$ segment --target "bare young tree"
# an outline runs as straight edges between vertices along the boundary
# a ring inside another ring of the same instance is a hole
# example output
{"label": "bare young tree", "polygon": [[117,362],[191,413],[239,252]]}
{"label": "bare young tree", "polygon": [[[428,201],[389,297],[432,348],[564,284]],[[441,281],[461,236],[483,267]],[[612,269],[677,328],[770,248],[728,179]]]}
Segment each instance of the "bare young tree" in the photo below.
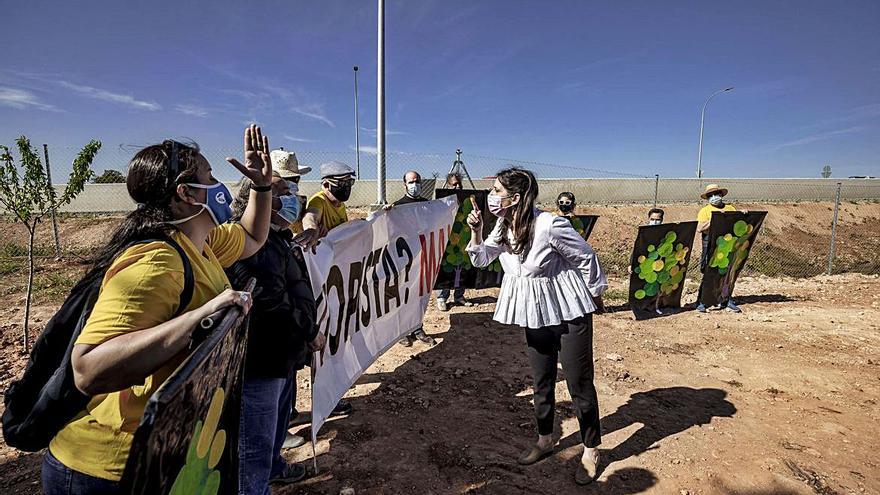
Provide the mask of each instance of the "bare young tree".
{"label": "bare young tree", "polygon": [[84,185],[93,174],[90,166],[101,145],[100,141],[92,140],[78,153],[72,165],[72,171],[62,194],[58,196],[55,189],[51,186],[40,159],[27,137],[21,136],[16,141],[20,162],[21,174],[15,164],[12,154],[7,146],[0,144],[0,207],[17,222],[21,222],[28,232],[28,259],[29,269],[23,332],[23,351],[27,351],[29,347],[29,319],[35,268],[34,255],[34,246],[36,230],[42,219],[73,200],[84,189]]}

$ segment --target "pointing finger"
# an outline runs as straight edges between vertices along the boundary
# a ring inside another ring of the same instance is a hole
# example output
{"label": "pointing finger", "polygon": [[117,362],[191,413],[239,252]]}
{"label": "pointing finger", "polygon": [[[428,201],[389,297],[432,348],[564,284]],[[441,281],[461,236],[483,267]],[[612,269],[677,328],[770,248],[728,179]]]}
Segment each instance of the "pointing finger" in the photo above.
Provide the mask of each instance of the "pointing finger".
{"label": "pointing finger", "polygon": [[243,175],[247,175],[248,169],[236,159],[232,157],[227,157],[226,160],[232,165],[240,171]]}

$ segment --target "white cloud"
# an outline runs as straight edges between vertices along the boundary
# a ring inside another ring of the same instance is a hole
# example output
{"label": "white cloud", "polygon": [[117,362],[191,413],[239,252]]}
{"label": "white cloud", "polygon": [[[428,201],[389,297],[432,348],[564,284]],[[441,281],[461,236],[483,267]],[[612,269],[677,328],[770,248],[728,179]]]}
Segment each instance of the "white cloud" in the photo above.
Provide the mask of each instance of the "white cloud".
{"label": "white cloud", "polygon": [[191,104],[179,104],[175,106],[175,111],[188,115],[199,117],[206,117],[209,113],[207,109]]}
{"label": "white cloud", "polygon": [[854,127],[810,135],[803,138],[783,143],[775,146],[773,149],[778,150],[790,147],[799,146],[831,138],[835,136],[849,134],[859,132],[866,128],[862,126],[854,126]]}
{"label": "white cloud", "polygon": [[335,123],[330,120],[326,115],[322,107],[314,104],[311,104],[304,107],[300,107],[292,108],[292,111],[296,113],[319,121],[327,125],[332,128],[336,127]]}
{"label": "white cloud", "polygon": [[152,111],[160,110],[161,106],[154,102],[139,100],[129,95],[120,94],[97,88],[75,84],[65,81],[58,82],[62,86],[87,97],[109,102],[121,104],[134,108]]}
{"label": "white cloud", "polygon": [[61,111],[52,105],[44,103],[34,94],[28,91],[24,90],[6,87],[0,87],[0,105],[19,109],[34,108],[46,111]]}
{"label": "white cloud", "polygon": [[[401,131],[390,130],[386,128],[385,135],[405,135],[409,133]],[[360,127],[361,130],[367,132],[373,136],[377,136],[377,128],[372,128]]]}
{"label": "white cloud", "polygon": [[[374,155],[378,154],[378,150],[376,146],[362,145],[359,147],[360,153],[370,154]],[[390,150],[386,148],[386,155],[394,155],[409,156],[413,156],[413,153],[405,152],[404,151]],[[353,151],[355,150],[355,146],[349,146],[349,149]],[[419,155],[422,156],[433,156],[431,155]]]}
{"label": "white cloud", "polygon": [[285,134],[282,136],[289,141],[304,143],[312,143],[316,141],[312,139],[303,138],[300,138]]}
{"label": "white cloud", "polygon": [[[358,148],[361,153],[374,154],[374,155],[378,153],[378,148],[374,146],[370,146],[362,145]],[[350,146],[350,149],[355,150],[354,146]]]}

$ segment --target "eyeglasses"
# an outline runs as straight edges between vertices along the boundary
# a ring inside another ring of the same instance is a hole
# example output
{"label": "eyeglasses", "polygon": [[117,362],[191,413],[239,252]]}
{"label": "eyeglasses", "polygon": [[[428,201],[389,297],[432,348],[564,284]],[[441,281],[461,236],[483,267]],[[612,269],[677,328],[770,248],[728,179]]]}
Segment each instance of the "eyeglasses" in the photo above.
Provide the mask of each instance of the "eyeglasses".
{"label": "eyeglasses", "polygon": [[298,184],[300,181],[300,176],[294,176],[287,179],[286,180],[291,183]]}

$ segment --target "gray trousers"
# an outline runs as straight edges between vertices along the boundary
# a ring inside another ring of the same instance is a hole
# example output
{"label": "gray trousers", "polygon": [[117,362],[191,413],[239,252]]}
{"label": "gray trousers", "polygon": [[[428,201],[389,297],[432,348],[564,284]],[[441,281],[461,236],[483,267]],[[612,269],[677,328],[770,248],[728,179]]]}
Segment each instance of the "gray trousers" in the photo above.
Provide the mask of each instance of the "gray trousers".
{"label": "gray trousers", "polygon": [[538,329],[525,329],[529,360],[533,375],[535,415],[539,434],[544,435],[552,434],[554,425],[555,401],[555,389],[557,374],[557,362],[561,360],[563,371],[579,424],[581,440],[586,447],[592,448],[601,444],[600,421],[597,394],[593,381],[594,374],[592,341],[593,337],[592,315],[589,314],[573,321]]}

